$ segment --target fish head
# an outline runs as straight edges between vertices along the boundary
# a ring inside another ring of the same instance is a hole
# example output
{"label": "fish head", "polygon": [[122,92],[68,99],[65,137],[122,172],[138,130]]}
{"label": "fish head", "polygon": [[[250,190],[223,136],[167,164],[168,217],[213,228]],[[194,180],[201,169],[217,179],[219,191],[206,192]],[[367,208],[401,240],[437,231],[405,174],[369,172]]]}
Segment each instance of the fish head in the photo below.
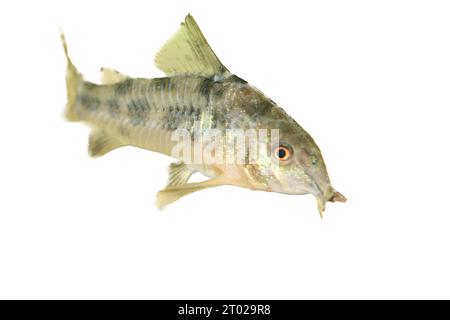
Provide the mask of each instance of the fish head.
{"label": "fish head", "polygon": [[307,194],[311,194],[316,197],[318,209],[321,216],[327,202],[335,202],[336,201],[345,202],[346,198],[332,187],[330,181],[326,166],[320,150],[316,143],[310,135],[281,109],[279,108],[276,112],[272,112],[272,118],[266,122],[267,127],[277,128],[279,137],[266,143],[266,155],[259,154],[259,157],[255,164],[248,166],[247,170],[249,178],[253,183],[254,188],[269,191],[295,195]]}

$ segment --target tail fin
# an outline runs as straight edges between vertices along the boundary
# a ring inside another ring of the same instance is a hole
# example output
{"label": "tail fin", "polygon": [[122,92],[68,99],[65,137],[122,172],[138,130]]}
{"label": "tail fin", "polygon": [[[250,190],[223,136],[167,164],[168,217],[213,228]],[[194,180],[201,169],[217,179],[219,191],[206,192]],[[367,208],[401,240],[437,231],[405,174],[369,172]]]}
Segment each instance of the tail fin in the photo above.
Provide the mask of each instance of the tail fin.
{"label": "tail fin", "polygon": [[65,37],[63,33],[61,33],[61,39],[63,46],[64,52],[66,56],[67,60],[66,85],[67,89],[67,101],[65,113],[65,116],[68,121],[79,121],[79,119],[75,112],[75,104],[79,85],[83,80],[82,76],[73,64],[68,54],[67,43],[66,45]]}

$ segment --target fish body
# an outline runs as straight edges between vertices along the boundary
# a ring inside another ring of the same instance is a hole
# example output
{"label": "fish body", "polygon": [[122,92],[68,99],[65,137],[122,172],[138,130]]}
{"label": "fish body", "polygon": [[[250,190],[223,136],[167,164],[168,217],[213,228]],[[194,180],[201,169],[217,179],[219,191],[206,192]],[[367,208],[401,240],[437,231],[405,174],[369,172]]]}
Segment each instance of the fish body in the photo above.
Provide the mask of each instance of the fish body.
{"label": "fish body", "polygon": [[[258,190],[295,194],[313,193],[317,199],[319,211],[323,212],[326,201],[345,201],[344,197],[331,187],[326,168],[319,149],[310,135],[273,101],[244,80],[228,71],[220,62],[206,41],[192,16],[188,15],[173,38],[161,50],[155,60],[157,66],[166,73],[168,77],[151,79],[130,78],[110,69],[103,69],[103,84],[95,84],[84,80],[69,58],[64,38],[63,43],[68,61],[67,82],[68,101],[66,109],[66,118],[71,121],[83,121],[95,127],[88,143],[91,156],[101,156],[114,149],[123,146],[134,146],[162,153],[181,160],[169,166],[169,182],[166,188],[158,193],[157,203],[160,208],[185,195],[202,189],[227,184]],[[222,161],[229,156],[235,160],[236,147],[234,139],[227,139],[231,132],[251,132],[277,131],[277,140],[255,139],[253,144],[258,146],[254,161],[249,161],[249,151],[245,147],[243,163]],[[204,143],[205,138],[194,139],[214,130],[216,134],[213,162],[195,161],[196,149],[202,154],[209,145]],[[189,135],[189,155],[173,152],[181,142],[173,136],[181,131]],[[198,183],[188,183],[189,177],[197,170],[211,179]],[[288,155],[290,159],[281,159],[279,155]],[[218,153],[225,155],[219,159]]]}
{"label": "fish body", "polygon": [[232,107],[235,93],[242,84],[242,80],[236,80],[232,77],[223,81],[217,81],[201,76],[193,76],[189,75],[151,79],[126,79],[114,84],[104,85],[99,85],[84,81],[77,90],[77,98],[69,117],[75,121],[85,121],[105,131],[109,136],[114,137],[123,145],[131,145],[170,155],[173,144],[170,138],[173,131],[180,129],[194,130],[194,123],[201,122],[201,128],[231,128],[239,125],[232,116]]}

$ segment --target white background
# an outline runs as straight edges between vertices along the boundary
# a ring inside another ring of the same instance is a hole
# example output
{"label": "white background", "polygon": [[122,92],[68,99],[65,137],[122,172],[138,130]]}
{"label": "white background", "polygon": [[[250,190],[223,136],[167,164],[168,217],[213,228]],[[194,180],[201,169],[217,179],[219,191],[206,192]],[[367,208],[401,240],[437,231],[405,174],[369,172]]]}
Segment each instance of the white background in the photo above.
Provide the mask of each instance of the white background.
{"label": "white background", "polygon": [[[119,1],[2,1],[0,5],[0,145],[0,298],[309,298],[450,298],[450,237],[448,128],[450,100],[450,7],[447,1],[352,1]],[[233,72],[255,85],[278,103],[311,133],[321,148],[334,186],[348,198],[348,203],[328,204],[323,221],[318,215],[314,197],[263,193],[232,187],[221,187],[192,194],[160,212],[154,205],[155,193],[165,185],[169,157],[130,147],[119,149],[97,160],[87,157],[88,128],[83,124],[66,122],[62,116],[66,97],[64,80],[65,62],[59,39],[59,27],[65,31],[73,61],[89,80],[98,81],[100,66],[112,67],[132,76],[149,77],[163,76],[153,65],[153,56],[189,11],[193,14],[219,58]]]}

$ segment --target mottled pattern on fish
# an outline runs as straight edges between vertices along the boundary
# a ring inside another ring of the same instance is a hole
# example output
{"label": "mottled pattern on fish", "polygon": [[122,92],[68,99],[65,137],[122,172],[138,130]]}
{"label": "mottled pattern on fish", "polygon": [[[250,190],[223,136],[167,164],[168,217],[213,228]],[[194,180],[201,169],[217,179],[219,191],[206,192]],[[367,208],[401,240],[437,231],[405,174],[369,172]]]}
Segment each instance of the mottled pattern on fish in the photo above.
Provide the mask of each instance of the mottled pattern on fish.
{"label": "mottled pattern on fish", "polygon": [[[141,79],[128,79],[113,85],[98,85],[85,83],[80,91],[75,109],[79,118],[95,125],[118,138],[123,143],[158,151],[168,154],[170,150],[170,133],[178,128],[190,130],[195,122],[201,120],[201,109],[206,107],[208,100],[198,92],[204,80],[201,78],[185,77],[177,78]],[[158,150],[163,146],[164,150]]]}
{"label": "mottled pattern on fish", "polygon": [[172,132],[178,129],[185,129],[194,134],[203,130],[212,128],[223,129],[245,129],[258,127],[258,119],[273,108],[278,108],[269,100],[257,92],[243,80],[235,76],[221,81],[203,77],[183,76],[179,77],[150,79],[128,79],[112,85],[98,85],[85,81],[80,88],[75,107],[75,112],[80,119],[102,128],[108,133],[120,138],[122,143],[157,151],[170,155],[170,151],[173,145],[170,138]]}

